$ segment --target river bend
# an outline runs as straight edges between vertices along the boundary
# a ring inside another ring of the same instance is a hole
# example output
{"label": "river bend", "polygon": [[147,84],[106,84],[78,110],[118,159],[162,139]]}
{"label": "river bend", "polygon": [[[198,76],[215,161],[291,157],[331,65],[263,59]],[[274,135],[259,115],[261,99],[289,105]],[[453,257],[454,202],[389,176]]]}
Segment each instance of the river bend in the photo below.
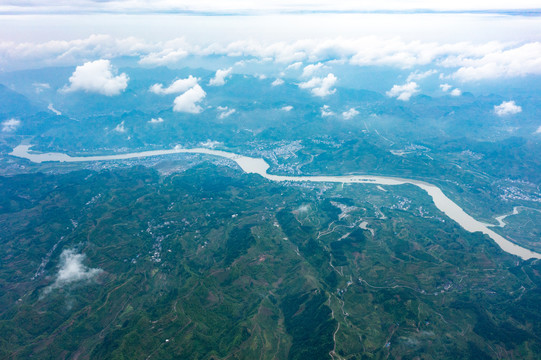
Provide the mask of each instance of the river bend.
{"label": "river bend", "polygon": [[541,254],[522,247],[512,242],[490,229],[491,225],[476,220],[450,199],[435,185],[422,181],[393,177],[361,175],[327,176],[320,175],[310,176],[289,176],[268,174],[269,165],[264,159],[254,158],[223,151],[204,148],[183,149],[178,146],[172,149],[147,151],[121,154],[97,156],[78,156],[74,157],[61,153],[37,153],[29,151],[31,146],[22,144],[13,149],[10,155],[27,159],[35,163],[48,162],[82,162],[120,160],[183,153],[211,155],[229,159],[236,162],[244,172],[257,174],[271,181],[316,182],[357,183],[365,183],[383,185],[393,185],[412,184],[426,191],[433,201],[437,208],[468,231],[473,232],[479,231],[487,235],[496,242],[499,247],[506,252],[520,257],[525,260],[533,258],[541,260]]}

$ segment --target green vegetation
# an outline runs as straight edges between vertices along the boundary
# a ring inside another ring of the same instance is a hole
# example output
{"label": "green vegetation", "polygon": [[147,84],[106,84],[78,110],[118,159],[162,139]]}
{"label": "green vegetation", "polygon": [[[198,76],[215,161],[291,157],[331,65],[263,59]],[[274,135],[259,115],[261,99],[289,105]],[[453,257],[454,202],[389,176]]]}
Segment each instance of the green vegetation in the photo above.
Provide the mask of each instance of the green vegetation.
{"label": "green vegetation", "polygon": [[333,334],[336,327],[336,320],[331,317],[331,309],[325,303],[327,298],[317,289],[309,293],[291,296],[288,296],[284,299],[281,307],[285,318],[285,326],[288,333],[292,338],[289,359],[329,359],[329,352],[334,348]]}
{"label": "green vegetation", "polygon": [[[425,193],[413,186],[385,187],[386,192],[372,185],[310,184],[276,184],[231,168],[202,163],[185,171],[162,176],[150,168],[136,167],[97,172],[85,170],[54,175],[34,174],[0,178],[0,308],[0,357],[12,359],[40,358],[121,359],[199,359],[246,358],[334,359],[422,358],[427,359],[510,358],[535,359],[541,351],[541,315],[538,310],[541,299],[541,263],[533,261],[521,261],[504,253],[483,235],[467,233],[437,210]],[[84,267],[103,270],[97,276],[54,287],[63,251],[70,248],[85,256]]]}

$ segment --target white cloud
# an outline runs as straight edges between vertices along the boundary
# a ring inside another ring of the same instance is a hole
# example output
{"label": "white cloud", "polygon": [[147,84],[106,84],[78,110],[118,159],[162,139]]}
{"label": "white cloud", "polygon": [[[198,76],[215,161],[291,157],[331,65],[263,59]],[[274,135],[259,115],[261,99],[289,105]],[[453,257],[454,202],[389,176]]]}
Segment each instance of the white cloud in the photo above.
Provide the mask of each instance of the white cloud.
{"label": "white cloud", "polygon": [[349,110],[343,112],[342,114],[343,118],[347,120],[351,119],[360,113],[354,108],[350,108]]}
{"label": "white cloud", "polygon": [[535,134],[541,134],[541,126],[539,126],[535,132]]}
{"label": "white cloud", "polygon": [[334,115],[334,112],[330,111],[330,106],[326,105],[323,105],[320,110],[321,110],[321,115],[322,117],[326,117]]}
{"label": "white cloud", "polygon": [[[408,69],[418,66],[430,66],[440,70],[444,68],[451,78],[466,81],[541,75],[541,42],[537,41],[525,42],[465,42],[443,43],[424,41],[409,41],[393,38],[370,36],[346,38],[338,37],[301,39],[289,41],[271,42],[259,42],[251,40],[234,41],[229,43],[225,40],[208,40],[204,42],[190,43],[183,38],[156,42],[133,37],[118,38],[108,35],[92,35],[86,38],[67,41],[26,42],[0,41],[0,68],[7,70],[29,67],[63,66],[77,64],[90,59],[106,58],[110,59],[123,56],[139,57],[141,65],[161,65],[176,63],[187,55],[244,57],[254,61],[272,61],[282,64],[290,64],[285,70],[300,69],[304,63],[312,63],[336,61],[361,66],[389,66]],[[416,77],[426,75],[427,72],[413,71],[409,81],[419,81]],[[521,24],[530,21],[521,19]],[[117,3],[117,1],[103,1],[109,3]],[[527,28],[533,26],[526,24]]]}
{"label": "white cloud", "polygon": [[219,115],[219,119],[223,119],[230,116],[231,115],[236,112],[236,109],[231,109],[225,112],[220,113]]}
{"label": "white cloud", "polygon": [[354,40],[350,43],[345,42],[342,46],[344,47],[343,51],[347,54],[351,64],[362,66],[379,65],[391,66],[405,69],[420,66],[429,65],[450,53],[469,51],[470,49],[467,44],[451,44],[425,43],[417,41],[406,42],[398,39],[391,39],[385,40],[374,37],[367,37]]}
{"label": "white cloud", "polygon": [[139,64],[153,66],[163,66],[177,63],[186,57],[193,51],[193,47],[183,38],[176,38],[168,41],[155,43],[148,43],[144,41],[140,41],[139,47],[142,53],[140,57]]}
{"label": "white cloud", "polygon": [[[405,69],[417,66],[430,66],[438,68],[450,69],[450,77],[463,81],[541,75],[541,42],[537,41],[525,43],[497,42],[496,41],[471,43],[467,42],[445,43],[400,40],[371,36],[347,38],[308,39],[266,43],[249,40],[235,41],[228,43],[224,40],[211,43],[189,43],[183,38],[157,42],[144,40],[132,37],[118,39],[108,35],[92,35],[87,38],[67,41],[25,42],[0,41],[0,67],[7,69],[29,66],[33,67],[40,66],[72,65],[88,59],[105,58],[113,58],[123,56],[139,56],[141,64],[160,65],[175,63],[188,55],[244,57],[251,59],[245,61],[273,61],[277,63],[290,64],[285,70],[298,69],[306,62],[318,65],[318,62],[338,61],[360,66],[391,66]],[[416,81],[421,76],[430,76],[430,70],[423,72],[415,71],[410,74],[410,81]]]}
{"label": "white cloud", "polygon": [[228,107],[224,107],[218,106],[217,109],[219,112],[220,110],[219,119],[223,119],[235,113],[236,111],[236,109],[229,109]]}
{"label": "white cloud", "polygon": [[45,289],[46,292],[68,285],[75,282],[88,281],[103,272],[103,270],[96,268],[90,268],[84,265],[83,262],[85,258],[85,254],[77,254],[73,249],[67,249],[62,252],[60,256],[60,263],[59,270],[56,276],[55,282]]}
{"label": "white cloud", "polygon": [[445,83],[446,84],[440,84],[440,87],[443,92],[447,92],[453,87],[449,84]]}
{"label": "white cloud", "polygon": [[522,110],[521,106],[516,105],[515,101],[503,101],[500,105],[494,106],[494,112],[499,116],[511,115],[516,114],[522,112]]}
{"label": "white cloud", "polygon": [[0,62],[3,66],[7,65],[11,68],[25,68],[25,66],[71,66],[92,59],[108,58],[109,59],[124,56],[141,56],[150,52],[154,49],[160,49],[168,44],[162,43],[155,44],[131,37],[123,38],[117,38],[107,35],[91,35],[86,38],[66,41],[60,40],[55,40],[43,42],[18,42],[0,41]]}
{"label": "white cloud", "polygon": [[301,77],[309,77],[313,75],[318,71],[324,68],[326,66],[320,62],[316,64],[310,64],[304,67]]}
{"label": "white cloud", "polygon": [[34,86],[36,94],[38,94],[47,89],[51,89],[50,84],[46,83],[33,83],[32,85]]}
{"label": "white cloud", "polygon": [[212,149],[219,145],[223,145],[223,143],[221,142],[215,141],[211,141],[210,139],[206,139],[208,140],[204,142],[200,142],[199,144],[201,147],[210,148]]}
{"label": "white cloud", "polygon": [[138,61],[142,65],[166,65],[176,63],[187,56],[188,54],[187,50],[181,49],[173,50],[169,49],[165,49],[156,53],[154,52],[144,56]]}
{"label": "white cloud", "polygon": [[398,100],[407,101],[411,98],[411,96],[419,92],[420,90],[416,82],[410,82],[403,85],[394,85],[390,90],[386,92],[386,95],[390,97],[396,97]]}
{"label": "white cloud", "polygon": [[460,56],[450,57],[441,63],[448,67],[460,67],[452,76],[462,81],[474,81],[486,79],[506,78],[515,77],[523,77],[529,75],[541,75],[541,42],[535,42],[533,43],[528,43],[518,47],[506,49],[498,49],[490,52],[484,53],[477,57],[468,57]]}
{"label": "white cloud", "polygon": [[299,87],[303,89],[310,89],[313,95],[316,96],[323,97],[335,93],[337,89],[332,89],[336,83],[337,79],[335,75],[330,72],[325,78],[315,77],[306,82],[300,83]]}
{"label": "white cloud", "polygon": [[77,66],[71,77],[69,79],[70,85],[63,88],[63,92],[82,91],[102,94],[108,96],[118,95],[126,89],[129,78],[125,73],[115,76],[116,71],[111,64],[109,60],[104,60],[103,59],[90,62],[87,62],[80,66]]}
{"label": "white cloud", "polygon": [[12,132],[16,130],[20,125],[21,124],[20,120],[13,118],[12,118],[2,122],[2,131],[5,132]]}
{"label": "white cloud", "polygon": [[454,97],[460,96],[462,95],[462,91],[460,89],[456,88],[454,89],[450,92],[451,97],[452,96],[456,96]]}
{"label": "white cloud", "polygon": [[440,84],[440,89],[444,92],[449,92],[449,93],[452,97],[453,96],[457,97],[462,95],[462,91],[458,88],[454,88],[451,92],[448,91],[452,89],[452,86],[450,84],[444,83],[446,84]]}
{"label": "white cloud", "polygon": [[199,79],[191,75],[185,79],[179,79],[175,81],[168,87],[164,88],[162,84],[155,84],[150,87],[148,91],[161,95],[172,94],[183,93],[197,84]]}
{"label": "white cloud", "polygon": [[141,57],[139,64],[143,65],[160,66],[172,64],[176,63],[187,56],[188,56],[189,52],[182,48],[174,49],[166,48],[160,51],[150,53]]}
{"label": "white cloud", "polygon": [[433,69],[423,72],[416,71],[411,73],[410,73],[406,81],[408,82],[413,81],[418,81],[426,78],[439,72]]}
{"label": "white cloud", "polygon": [[164,121],[164,119],[160,117],[157,118],[151,118],[151,120],[147,121],[152,124],[163,123]]}
{"label": "white cloud", "polygon": [[63,114],[62,113],[56,109],[55,109],[53,104],[51,102],[48,106],[48,109],[54,113],[59,116]]}
{"label": "white cloud", "polygon": [[121,123],[116,126],[113,130],[117,132],[122,133],[126,132],[126,129],[124,125],[124,121],[121,122]]}
{"label": "white cloud", "polygon": [[271,84],[273,86],[278,86],[284,84],[284,80],[283,80],[279,78],[275,79]]}
{"label": "white cloud", "polygon": [[216,72],[215,77],[210,80],[209,83],[210,86],[223,86],[225,83],[225,79],[231,76],[232,69],[231,67],[227,69],[218,69]]}
{"label": "white cloud", "polygon": [[301,62],[295,62],[287,66],[285,70],[287,71],[288,70],[297,70],[304,64]]}
{"label": "white cloud", "polygon": [[280,109],[287,112],[288,112],[292,110],[293,108],[293,106],[289,105],[285,106],[284,106]]}
{"label": "white cloud", "polygon": [[179,112],[184,112],[188,113],[197,114],[201,112],[202,108],[197,103],[203,100],[206,96],[206,92],[197,84],[189,90],[175,98],[173,110]]}

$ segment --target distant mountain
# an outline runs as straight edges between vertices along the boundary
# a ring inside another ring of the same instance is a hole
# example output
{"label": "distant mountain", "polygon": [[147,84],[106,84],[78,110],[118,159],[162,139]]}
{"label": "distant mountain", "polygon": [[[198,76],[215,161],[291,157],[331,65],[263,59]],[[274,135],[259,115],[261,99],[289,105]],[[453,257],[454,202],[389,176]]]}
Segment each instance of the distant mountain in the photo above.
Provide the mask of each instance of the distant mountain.
{"label": "distant mountain", "polygon": [[0,84],[0,121],[4,118],[15,117],[19,117],[27,115],[32,114],[40,110],[40,107],[36,105],[32,102],[25,96],[8,88],[7,86]]}

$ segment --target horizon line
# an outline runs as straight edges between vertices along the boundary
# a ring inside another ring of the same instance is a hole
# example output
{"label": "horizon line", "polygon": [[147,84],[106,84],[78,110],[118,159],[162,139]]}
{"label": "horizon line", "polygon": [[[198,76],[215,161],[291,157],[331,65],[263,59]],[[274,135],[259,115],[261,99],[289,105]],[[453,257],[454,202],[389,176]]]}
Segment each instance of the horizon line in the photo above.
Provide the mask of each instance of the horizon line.
{"label": "horizon line", "polygon": [[115,15],[175,15],[221,17],[236,16],[256,16],[279,15],[317,15],[324,14],[347,15],[363,14],[370,15],[414,15],[418,14],[435,15],[466,15],[470,14],[477,15],[501,15],[531,17],[541,17],[541,8],[533,8],[531,9],[490,9],[468,10],[446,10],[424,9],[394,10],[381,9],[379,10],[334,10],[330,9],[312,10],[308,9],[290,10],[281,9],[263,10],[238,10],[230,11],[224,10],[220,11],[179,9],[149,10],[109,10],[99,9],[95,10],[87,9],[82,10],[50,11],[4,11],[0,10],[0,16],[49,15],[94,15],[98,14]]}

